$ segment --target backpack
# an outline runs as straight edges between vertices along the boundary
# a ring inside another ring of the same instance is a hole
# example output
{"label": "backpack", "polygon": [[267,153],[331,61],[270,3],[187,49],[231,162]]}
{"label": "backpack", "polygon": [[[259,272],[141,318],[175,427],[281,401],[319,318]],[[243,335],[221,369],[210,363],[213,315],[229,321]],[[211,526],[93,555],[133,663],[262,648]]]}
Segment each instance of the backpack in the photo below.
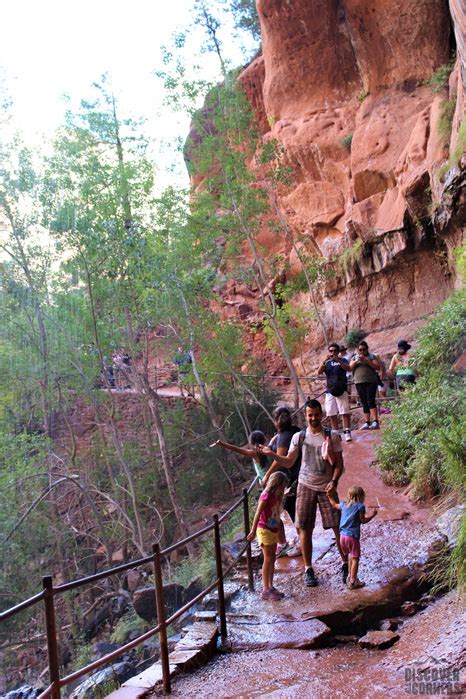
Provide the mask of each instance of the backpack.
{"label": "backpack", "polygon": [[341,396],[347,389],[347,383],[346,379],[338,376],[330,376],[327,381],[327,389],[331,394],[332,396],[337,397]]}
{"label": "backpack", "polygon": [[327,385],[327,391],[335,397],[341,396],[347,389],[347,380],[346,373],[343,368],[334,372],[330,373],[330,369],[327,370],[327,366],[328,362],[326,362],[325,369],[326,367]]}

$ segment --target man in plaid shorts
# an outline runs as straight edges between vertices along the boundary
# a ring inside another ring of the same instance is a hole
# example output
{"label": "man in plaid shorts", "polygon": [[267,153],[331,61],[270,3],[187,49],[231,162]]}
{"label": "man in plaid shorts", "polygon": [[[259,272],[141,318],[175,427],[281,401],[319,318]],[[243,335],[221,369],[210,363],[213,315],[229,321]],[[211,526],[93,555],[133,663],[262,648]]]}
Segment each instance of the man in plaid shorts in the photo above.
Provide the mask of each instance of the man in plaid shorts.
{"label": "man in plaid shorts", "polygon": [[[344,468],[341,441],[337,433],[324,432],[322,425],[322,407],[318,400],[308,399],[305,404],[305,415],[307,426],[305,433],[297,433],[293,436],[287,456],[280,456],[268,451],[267,447],[262,448],[262,452],[273,457],[280,466],[291,469],[301,450],[301,466],[298,483],[295,524],[299,529],[302,550],[305,568],[304,581],[306,586],[313,587],[318,584],[312,567],[312,537],[318,505],[324,529],[332,528],[335,534],[337,546],[341,556],[339,537],[339,511],[334,509],[328,500],[327,493],[331,494],[334,500],[338,502],[337,485]],[[322,457],[322,447],[328,438],[332,454],[333,466],[328,458]],[[343,561],[342,572],[345,582],[348,571],[347,565]]]}

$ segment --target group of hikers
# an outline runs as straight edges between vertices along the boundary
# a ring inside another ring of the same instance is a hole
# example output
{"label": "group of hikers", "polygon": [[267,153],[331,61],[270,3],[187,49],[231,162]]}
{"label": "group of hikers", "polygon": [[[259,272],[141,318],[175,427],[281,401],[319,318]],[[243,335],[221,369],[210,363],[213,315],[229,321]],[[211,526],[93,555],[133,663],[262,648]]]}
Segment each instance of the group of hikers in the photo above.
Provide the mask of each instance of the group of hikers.
{"label": "group of hikers", "polygon": [[[360,430],[379,429],[376,399],[377,389],[381,382],[381,359],[371,351],[363,339],[350,359],[342,355],[345,348],[333,342],[328,345],[328,354],[317,371],[326,375],[325,412],[331,423],[331,429],[323,425],[324,414],[321,403],[316,399],[308,398],[304,406],[306,427],[302,430],[294,424],[290,408],[283,406],[278,407],[273,415],[276,434],[268,443],[265,434],[258,430],[253,431],[246,446],[241,447],[219,440],[215,444],[252,460],[262,490],[248,540],[257,539],[263,554],[261,599],[275,601],[285,596],[274,587],[273,582],[276,557],[302,555],[304,564],[304,585],[314,588],[318,583],[312,564],[312,540],[318,506],[324,529],[332,529],[335,535],[336,545],[342,562],[341,573],[343,582],[351,591],[362,587],[366,584],[358,578],[360,555],[360,526],[369,522],[377,515],[377,507],[367,516],[364,503],[365,493],[362,487],[357,485],[350,486],[345,500],[340,501],[337,490],[339,481],[344,469],[343,452],[338,420],[342,417],[344,439],[352,442],[348,389],[348,373],[352,374],[365,420]],[[400,339],[397,352],[390,363],[388,377],[395,380],[399,391],[416,379],[416,372],[408,363],[410,344]],[[286,510],[297,531],[297,537],[290,545],[287,541],[281,515],[282,509]]]}
{"label": "group of hikers", "polygon": [[399,392],[403,391],[407,383],[415,383],[417,374],[415,369],[411,366],[409,352],[411,345],[405,340],[399,340],[397,351],[392,358],[388,371],[381,357],[369,351],[369,346],[365,340],[360,340],[355,353],[345,354],[347,348],[334,342],[330,343],[327,356],[320,364],[317,373],[326,375],[325,407],[326,416],[330,418],[332,429],[338,429],[338,416],[342,416],[344,437],[347,442],[352,441],[350,425],[350,379],[356,387],[359,403],[362,407],[365,421],[360,429],[379,429],[379,421],[377,401],[378,392],[381,398],[385,398],[390,384]]}

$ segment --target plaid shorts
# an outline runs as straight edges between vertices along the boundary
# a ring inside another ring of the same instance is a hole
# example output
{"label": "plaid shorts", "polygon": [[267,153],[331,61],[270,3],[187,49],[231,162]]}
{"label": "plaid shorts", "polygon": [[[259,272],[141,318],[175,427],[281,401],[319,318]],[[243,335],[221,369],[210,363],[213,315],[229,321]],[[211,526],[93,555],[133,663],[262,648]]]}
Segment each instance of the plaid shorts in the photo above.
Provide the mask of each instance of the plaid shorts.
{"label": "plaid shorts", "polygon": [[[310,530],[314,528],[315,524],[317,505],[318,504],[322,520],[323,528],[327,529],[339,526],[340,512],[332,507],[326,493],[322,491],[314,491],[299,482],[297,491],[296,514],[295,525],[299,528]],[[338,496],[335,492],[334,499],[338,502]]]}

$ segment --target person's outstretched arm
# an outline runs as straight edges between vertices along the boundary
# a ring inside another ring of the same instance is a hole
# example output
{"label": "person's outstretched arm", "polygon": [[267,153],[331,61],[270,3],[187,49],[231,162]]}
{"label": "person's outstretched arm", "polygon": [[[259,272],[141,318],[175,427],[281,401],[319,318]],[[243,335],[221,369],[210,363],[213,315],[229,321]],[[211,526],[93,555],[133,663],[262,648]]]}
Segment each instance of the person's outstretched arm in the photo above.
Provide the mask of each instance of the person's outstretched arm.
{"label": "person's outstretched arm", "polygon": [[377,508],[373,508],[373,513],[368,518],[365,514],[361,513],[360,514],[360,522],[363,524],[369,523],[377,514],[378,513],[378,509]]}
{"label": "person's outstretched arm", "polygon": [[[276,471],[280,469],[279,463],[274,459],[274,460],[264,476],[262,480],[262,484],[265,488],[268,478]],[[282,456],[286,456],[289,450],[285,447],[278,447],[276,452],[274,452],[274,456],[277,455]]]}
{"label": "person's outstretched arm", "polygon": [[212,446],[220,446],[223,448],[251,459],[257,456],[257,451],[251,448],[245,447],[239,447],[235,445],[225,442],[221,440],[217,440]]}
{"label": "person's outstretched arm", "polygon": [[279,466],[284,467],[290,469],[294,464],[299,454],[299,447],[295,448],[292,452],[289,451],[287,456],[276,454],[271,448],[264,446],[260,448],[262,454],[272,457]]}

